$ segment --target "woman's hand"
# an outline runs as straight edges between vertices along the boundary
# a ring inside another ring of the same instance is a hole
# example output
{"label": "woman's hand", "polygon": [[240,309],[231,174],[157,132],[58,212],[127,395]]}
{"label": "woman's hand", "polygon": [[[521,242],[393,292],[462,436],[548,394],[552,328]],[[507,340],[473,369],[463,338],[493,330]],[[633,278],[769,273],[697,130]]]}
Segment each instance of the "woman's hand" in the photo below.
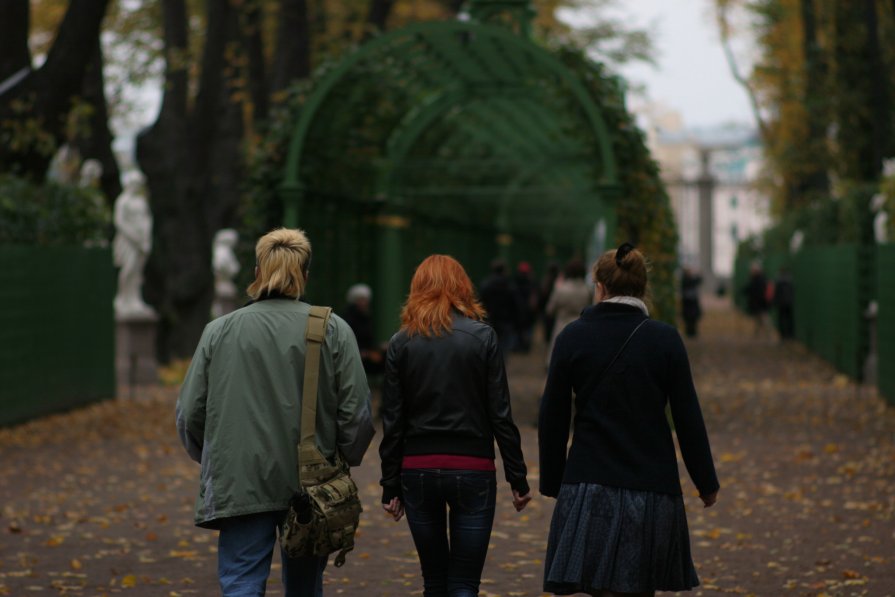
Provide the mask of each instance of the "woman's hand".
{"label": "woman's hand", "polygon": [[717,501],[718,491],[712,493],[707,495],[701,495],[699,496],[702,501],[704,505],[704,508],[708,508],[714,505]]}
{"label": "woman's hand", "polygon": [[404,508],[400,498],[394,497],[387,503],[381,504],[386,513],[387,513],[393,517],[395,521],[399,521],[404,516]]}
{"label": "woman's hand", "polygon": [[512,490],[513,498],[513,504],[517,512],[521,512],[527,505],[531,501],[532,497],[530,491],[524,495],[520,495],[517,490]]}

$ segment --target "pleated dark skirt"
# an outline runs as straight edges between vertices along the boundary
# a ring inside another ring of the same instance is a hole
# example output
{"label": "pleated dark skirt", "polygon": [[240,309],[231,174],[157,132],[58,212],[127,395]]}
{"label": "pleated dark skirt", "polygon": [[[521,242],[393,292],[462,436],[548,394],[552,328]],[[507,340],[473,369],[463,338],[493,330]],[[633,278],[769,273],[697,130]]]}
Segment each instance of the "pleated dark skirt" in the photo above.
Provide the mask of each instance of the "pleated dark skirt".
{"label": "pleated dark skirt", "polygon": [[552,518],[545,564],[544,590],[556,594],[595,593],[601,590],[627,593],[688,590],[700,584],[692,561],[686,516],[682,496],[583,484],[562,484]]}

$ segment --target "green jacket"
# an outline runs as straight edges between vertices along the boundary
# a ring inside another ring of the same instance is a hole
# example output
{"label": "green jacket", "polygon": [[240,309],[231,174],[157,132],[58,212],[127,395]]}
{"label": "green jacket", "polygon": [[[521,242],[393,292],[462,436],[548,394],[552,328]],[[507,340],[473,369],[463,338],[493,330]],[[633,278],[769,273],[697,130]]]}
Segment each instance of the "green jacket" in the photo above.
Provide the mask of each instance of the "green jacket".
{"label": "green jacket", "polygon": [[[287,509],[292,493],[298,488],[297,455],[306,345],[305,334],[310,305],[286,297],[259,301],[210,322],[205,328],[184,381],[176,407],[177,433],[190,456],[202,465],[195,518],[197,526],[214,528],[220,518]],[[333,459],[337,447],[351,466],[359,465],[373,435],[369,389],[354,336],[346,321],[333,314],[330,319],[322,351],[316,426],[317,445],[325,457]]]}

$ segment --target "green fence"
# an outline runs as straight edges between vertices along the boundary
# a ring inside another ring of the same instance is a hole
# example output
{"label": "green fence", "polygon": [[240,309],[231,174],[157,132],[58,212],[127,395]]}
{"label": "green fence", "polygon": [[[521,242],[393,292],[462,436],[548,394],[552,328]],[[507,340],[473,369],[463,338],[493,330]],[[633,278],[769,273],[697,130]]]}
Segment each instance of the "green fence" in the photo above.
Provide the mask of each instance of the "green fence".
{"label": "green fence", "polygon": [[0,246],[0,425],[10,425],[35,417],[115,396],[113,299],[114,291],[114,272],[109,248]]}
{"label": "green fence", "polygon": [[862,288],[866,287],[866,281],[862,279],[863,269],[859,260],[860,248],[853,245],[830,247],[814,247],[802,249],[793,259],[793,275],[795,290],[795,324],[797,338],[809,348],[833,364],[841,371],[856,379],[861,379],[867,352],[868,333],[863,311],[869,298],[863,295]]}
{"label": "green fence", "polygon": [[878,384],[881,393],[891,404],[895,405],[895,244],[878,246],[877,259],[877,291],[879,309],[877,324],[878,358]]}
{"label": "green fence", "polygon": [[[824,246],[806,247],[794,255],[775,253],[765,256],[762,261],[767,277],[773,281],[782,266],[791,268],[795,293],[794,313],[796,336],[804,345],[830,362],[841,371],[857,379],[861,379],[869,346],[869,329],[863,314],[871,295],[873,272],[866,266],[869,262],[862,248],[856,245]],[[736,262],[734,279],[739,286],[734,288],[738,295],[748,276],[749,260],[741,257]],[[742,296],[736,296],[737,306],[742,307]]]}

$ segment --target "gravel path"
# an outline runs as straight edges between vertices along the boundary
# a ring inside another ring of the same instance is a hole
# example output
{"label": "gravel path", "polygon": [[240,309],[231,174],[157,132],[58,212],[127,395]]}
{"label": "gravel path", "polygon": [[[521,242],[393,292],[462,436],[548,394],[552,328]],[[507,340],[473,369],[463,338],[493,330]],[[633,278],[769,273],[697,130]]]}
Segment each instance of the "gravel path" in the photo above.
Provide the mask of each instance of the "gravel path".
{"label": "gravel path", "polygon": [[[770,338],[755,339],[745,318],[723,309],[708,312],[701,338],[687,343],[722,485],[718,506],[704,511],[687,479],[684,484],[694,553],[702,583],[694,595],[735,594],[773,596],[895,595],[895,411],[867,388],[859,388],[795,344],[782,346]],[[216,594],[216,535],[193,527],[190,520],[199,469],[181,451],[172,426],[176,389],[161,387],[142,390],[135,399],[112,401],[0,431],[0,595],[98,595],[167,596]],[[378,504],[378,461],[375,444],[356,474],[365,506],[357,547],[344,568],[326,570],[326,595],[421,595],[419,568],[406,524],[386,520]],[[509,487],[501,482],[496,521],[481,591],[484,596],[540,596],[542,561],[553,501],[537,497],[521,515],[512,510]],[[529,356],[512,355],[510,371],[515,417],[521,430],[532,484],[537,485],[536,409],[544,374],[544,355],[537,349]],[[282,595],[276,558],[267,595]]]}

